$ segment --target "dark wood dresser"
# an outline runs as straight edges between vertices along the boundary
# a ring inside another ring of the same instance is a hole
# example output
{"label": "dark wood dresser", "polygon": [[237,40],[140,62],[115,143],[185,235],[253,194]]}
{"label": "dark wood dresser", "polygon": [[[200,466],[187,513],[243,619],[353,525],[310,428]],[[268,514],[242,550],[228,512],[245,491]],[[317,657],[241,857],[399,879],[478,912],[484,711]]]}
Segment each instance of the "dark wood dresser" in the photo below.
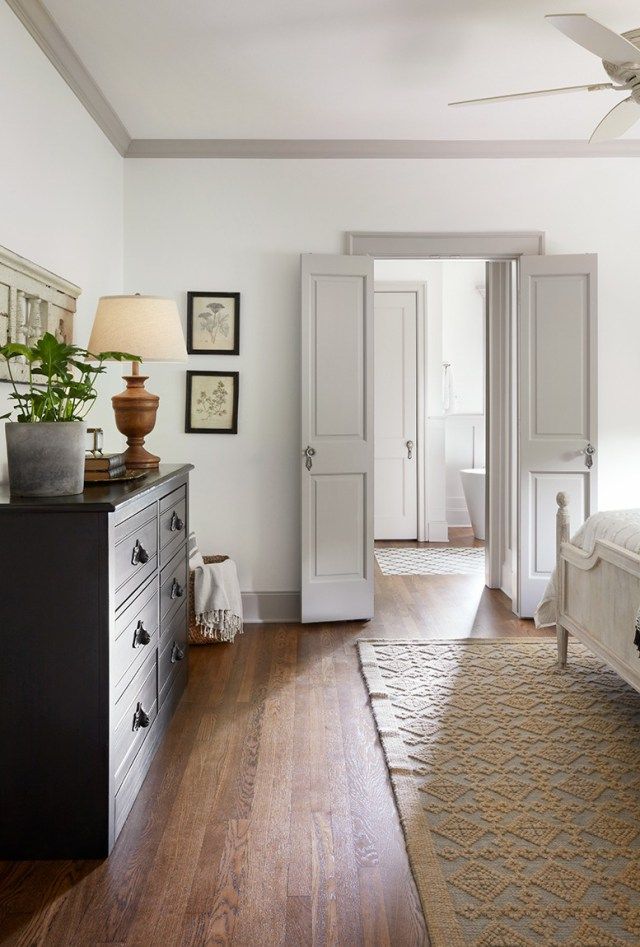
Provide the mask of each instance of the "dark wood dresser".
{"label": "dark wood dresser", "polygon": [[102,858],[109,854],[131,808],[187,680],[188,478],[191,465],[162,466],[135,484],[93,485],[80,496],[33,500],[10,497],[6,487],[0,487],[0,859],[72,858]]}

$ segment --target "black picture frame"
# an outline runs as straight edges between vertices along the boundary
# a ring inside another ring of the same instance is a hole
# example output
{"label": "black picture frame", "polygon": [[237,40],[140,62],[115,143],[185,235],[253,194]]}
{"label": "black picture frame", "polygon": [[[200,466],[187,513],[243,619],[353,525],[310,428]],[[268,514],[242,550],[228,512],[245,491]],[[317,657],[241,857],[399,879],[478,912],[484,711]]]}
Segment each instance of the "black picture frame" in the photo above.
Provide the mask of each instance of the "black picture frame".
{"label": "black picture frame", "polygon": [[[206,434],[237,434],[238,430],[239,379],[239,371],[223,371],[190,370],[186,371],[186,397],[185,420],[185,433]],[[194,427],[191,407],[194,377],[211,376],[233,379],[232,423],[230,428],[220,428]]]}
{"label": "black picture frame", "polygon": [[[240,292],[222,292],[188,291],[187,296],[187,353],[192,354],[217,355],[240,355]],[[215,347],[195,348],[193,324],[194,318],[194,301],[203,298],[209,298],[213,301],[217,299],[233,299],[233,347],[220,349]]]}

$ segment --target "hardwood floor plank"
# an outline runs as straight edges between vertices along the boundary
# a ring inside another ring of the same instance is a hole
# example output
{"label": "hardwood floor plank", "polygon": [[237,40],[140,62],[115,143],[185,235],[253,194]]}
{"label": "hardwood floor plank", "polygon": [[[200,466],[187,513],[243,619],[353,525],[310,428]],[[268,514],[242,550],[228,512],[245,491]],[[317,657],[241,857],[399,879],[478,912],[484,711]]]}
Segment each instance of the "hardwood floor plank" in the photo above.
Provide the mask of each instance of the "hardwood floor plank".
{"label": "hardwood floor plank", "polygon": [[[338,945],[342,947],[424,947],[428,940],[385,765],[358,665],[355,643],[359,638],[537,635],[532,623],[516,620],[504,594],[484,588],[475,576],[383,576],[376,566],[376,617],[371,621],[312,626],[249,626],[234,644],[192,648],[189,685],[111,857],[105,862],[0,863],[0,944],[87,947],[104,944],[134,947],[217,944],[238,947]],[[468,535],[459,535],[453,543],[473,544]]]}
{"label": "hardwood floor plank", "polygon": [[297,634],[291,634],[279,626],[275,631],[275,644],[269,690],[266,698],[249,831],[246,881],[241,899],[241,908],[232,943],[244,947],[251,944],[283,944],[286,933],[287,885],[289,853],[295,700],[295,674],[297,655]]}
{"label": "hardwood floor plank", "polygon": [[[211,824],[204,840],[194,882],[185,914],[180,941],[180,945],[217,945],[224,947],[232,943],[237,916],[246,873],[247,849],[249,834],[249,819]],[[221,835],[223,839],[222,857],[218,860],[215,856],[219,851]]]}

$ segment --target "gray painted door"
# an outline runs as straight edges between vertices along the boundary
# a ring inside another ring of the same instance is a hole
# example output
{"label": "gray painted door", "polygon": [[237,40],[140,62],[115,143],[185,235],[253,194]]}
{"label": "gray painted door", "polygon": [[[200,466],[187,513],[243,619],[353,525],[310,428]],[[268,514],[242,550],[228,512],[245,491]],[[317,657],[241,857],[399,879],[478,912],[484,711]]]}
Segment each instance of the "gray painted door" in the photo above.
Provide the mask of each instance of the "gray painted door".
{"label": "gray painted door", "polygon": [[301,486],[301,613],[303,622],[367,619],[373,617],[373,260],[369,257],[304,254],[301,259],[302,371],[302,414],[300,456]]}
{"label": "gray painted door", "polygon": [[571,525],[576,529],[597,507],[596,488],[597,456],[584,453],[588,445],[597,446],[597,256],[589,254],[572,256],[523,256],[520,263],[519,382],[518,493],[518,612],[521,617],[532,616],[555,564],[555,495],[562,490],[570,496]]}

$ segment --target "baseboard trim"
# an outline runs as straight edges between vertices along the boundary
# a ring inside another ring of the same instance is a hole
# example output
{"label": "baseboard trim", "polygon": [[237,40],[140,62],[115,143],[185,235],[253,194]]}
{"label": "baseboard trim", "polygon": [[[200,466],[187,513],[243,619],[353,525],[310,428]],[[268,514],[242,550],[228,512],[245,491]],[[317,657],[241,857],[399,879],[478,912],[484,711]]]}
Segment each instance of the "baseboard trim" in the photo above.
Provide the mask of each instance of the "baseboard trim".
{"label": "baseboard trim", "polygon": [[442,543],[449,542],[449,536],[448,525],[446,521],[430,521],[428,524],[427,541],[432,542],[440,542]]}
{"label": "baseboard trim", "polygon": [[244,619],[245,623],[272,623],[299,622],[301,612],[300,595],[299,591],[288,591],[274,592],[264,591],[262,592],[242,592]]}

